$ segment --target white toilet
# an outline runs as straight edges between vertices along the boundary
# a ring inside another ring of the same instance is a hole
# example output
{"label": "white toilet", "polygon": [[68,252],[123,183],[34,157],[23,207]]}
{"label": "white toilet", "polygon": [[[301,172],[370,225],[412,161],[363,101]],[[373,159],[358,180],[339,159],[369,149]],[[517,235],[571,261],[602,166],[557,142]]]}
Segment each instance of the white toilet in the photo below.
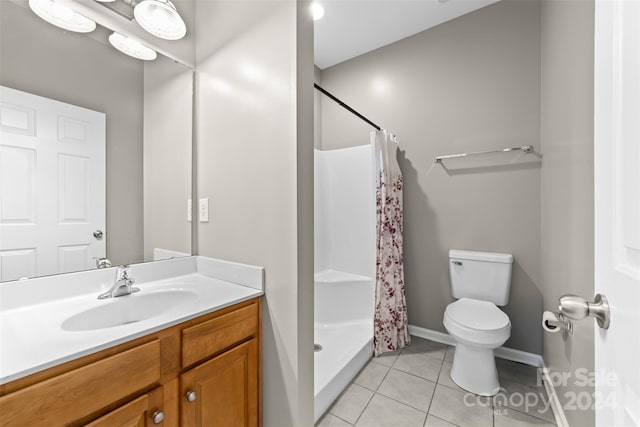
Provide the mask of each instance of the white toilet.
{"label": "white toilet", "polygon": [[448,333],[457,341],[451,375],[452,380],[462,388],[478,395],[487,396],[495,395],[500,388],[494,356],[494,349],[502,345],[510,336],[511,324],[508,316],[497,307],[508,304],[513,258],[512,254],[450,250],[449,254],[452,292],[457,301],[448,305],[445,311],[443,323]]}

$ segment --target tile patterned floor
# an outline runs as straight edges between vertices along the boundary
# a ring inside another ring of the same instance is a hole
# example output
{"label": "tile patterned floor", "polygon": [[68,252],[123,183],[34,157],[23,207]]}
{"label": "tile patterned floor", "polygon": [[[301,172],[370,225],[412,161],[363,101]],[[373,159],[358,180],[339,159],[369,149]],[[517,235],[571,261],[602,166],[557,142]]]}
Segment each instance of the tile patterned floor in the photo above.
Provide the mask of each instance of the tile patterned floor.
{"label": "tile patterned floor", "polygon": [[537,370],[533,367],[496,358],[502,389],[495,397],[479,397],[468,393],[457,386],[449,376],[455,348],[412,336],[412,344],[406,349],[374,358],[367,364],[316,425],[318,427],[484,427],[549,427],[555,425],[553,414],[548,404],[544,388],[537,384]]}

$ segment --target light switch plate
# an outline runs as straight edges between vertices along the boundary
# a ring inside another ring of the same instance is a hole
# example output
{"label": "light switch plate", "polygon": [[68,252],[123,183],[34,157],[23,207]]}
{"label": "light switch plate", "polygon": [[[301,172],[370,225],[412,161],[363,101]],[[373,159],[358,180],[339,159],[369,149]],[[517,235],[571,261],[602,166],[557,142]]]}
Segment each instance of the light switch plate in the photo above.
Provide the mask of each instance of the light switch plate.
{"label": "light switch plate", "polygon": [[188,222],[192,222],[192,199],[188,199],[187,208],[187,220]]}
{"label": "light switch plate", "polygon": [[199,199],[199,221],[202,223],[207,223],[209,220],[209,198]]}

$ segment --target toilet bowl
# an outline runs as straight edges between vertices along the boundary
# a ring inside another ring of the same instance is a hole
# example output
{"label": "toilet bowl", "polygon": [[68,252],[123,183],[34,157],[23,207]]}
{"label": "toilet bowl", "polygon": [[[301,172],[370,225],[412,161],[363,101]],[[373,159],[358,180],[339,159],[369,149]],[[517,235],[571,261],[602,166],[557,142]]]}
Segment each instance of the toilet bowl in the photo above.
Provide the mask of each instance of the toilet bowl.
{"label": "toilet bowl", "polygon": [[449,252],[452,294],[458,300],[448,305],[444,313],[443,324],[449,334],[457,343],[450,377],[458,386],[477,395],[488,396],[496,395],[500,388],[494,355],[494,349],[503,345],[510,336],[511,324],[508,316],[496,306],[508,304],[513,256],[508,254],[454,250]]}
{"label": "toilet bowl", "polygon": [[453,365],[451,371],[451,378],[460,387],[475,394],[485,396],[491,396],[496,394],[500,388],[494,355],[494,349],[501,346],[510,336],[511,324],[507,315],[490,302],[465,298],[461,299],[448,305],[445,311],[443,323],[448,333],[453,337],[456,342]]}

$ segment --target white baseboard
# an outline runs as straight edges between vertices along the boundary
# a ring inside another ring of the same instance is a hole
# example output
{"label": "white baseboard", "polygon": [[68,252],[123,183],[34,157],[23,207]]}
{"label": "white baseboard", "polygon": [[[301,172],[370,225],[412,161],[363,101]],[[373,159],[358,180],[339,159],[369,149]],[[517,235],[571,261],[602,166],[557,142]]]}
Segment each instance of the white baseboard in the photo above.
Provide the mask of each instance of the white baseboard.
{"label": "white baseboard", "polygon": [[536,354],[506,347],[500,347],[494,350],[495,356],[504,359],[518,362],[539,368],[543,367],[544,362],[541,355]]}
{"label": "white baseboard", "polygon": [[[522,363],[539,368],[544,366],[543,358],[540,355],[506,347],[500,347],[495,350],[495,356],[504,359]],[[450,345],[454,345],[457,343],[449,334],[415,326],[409,324],[409,333],[418,337],[445,344]]]}
{"label": "white baseboard", "polygon": [[562,406],[555,391],[555,388],[549,376],[548,368],[543,364],[541,377],[548,397],[551,408],[553,412],[557,427],[569,427],[569,424],[567,420]]}
{"label": "white baseboard", "polygon": [[408,327],[410,335],[414,335],[418,337],[441,343],[455,346],[456,342],[449,334],[415,326],[409,325]]}

